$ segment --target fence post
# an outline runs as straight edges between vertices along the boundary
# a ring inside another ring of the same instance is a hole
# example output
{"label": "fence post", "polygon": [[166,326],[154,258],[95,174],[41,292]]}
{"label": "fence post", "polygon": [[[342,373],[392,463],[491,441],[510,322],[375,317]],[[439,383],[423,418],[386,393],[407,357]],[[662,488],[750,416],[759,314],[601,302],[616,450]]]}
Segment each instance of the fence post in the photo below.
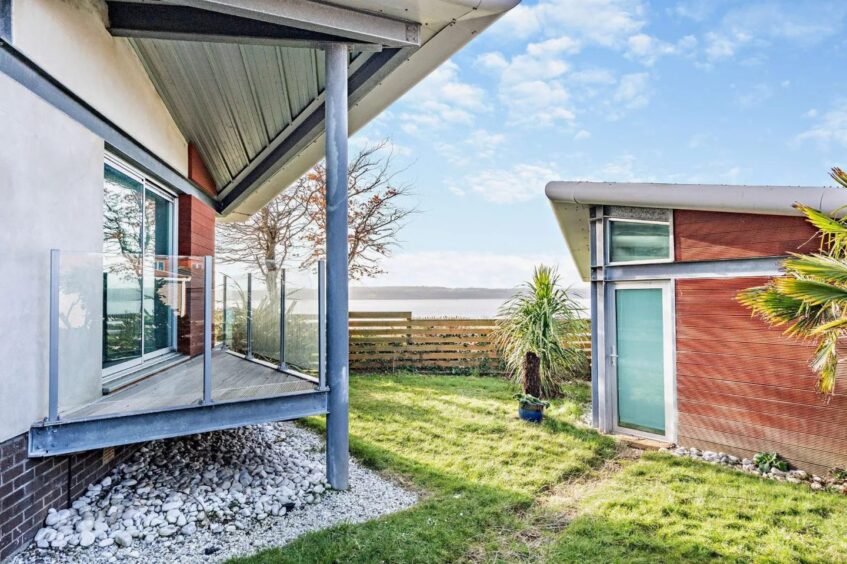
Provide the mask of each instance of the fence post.
{"label": "fence post", "polygon": [[286,289],[286,272],[283,267],[280,274],[280,298],[279,302],[280,306],[279,323],[279,364],[278,369],[282,371],[287,368],[285,360],[285,341]]}
{"label": "fence post", "polygon": [[212,403],[212,334],[213,294],[212,290],[213,284],[213,257],[209,256],[204,256],[204,324],[203,373],[203,397],[202,402],[204,405]]}
{"label": "fence post", "polygon": [[246,323],[246,351],[245,358],[249,360],[253,360],[253,346],[252,323],[252,274],[248,272],[247,279],[247,300]]}
{"label": "fence post", "polygon": [[48,422],[55,422],[59,420],[58,412],[59,360],[59,294],[60,252],[57,248],[50,251],[50,283],[49,306],[49,378],[48,401]]}
{"label": "fence post", "polygon": [[326,264],[324,260],[319,260],[318,265],[318,358],[319,388],[322,389],[326,387],[326,295]]}

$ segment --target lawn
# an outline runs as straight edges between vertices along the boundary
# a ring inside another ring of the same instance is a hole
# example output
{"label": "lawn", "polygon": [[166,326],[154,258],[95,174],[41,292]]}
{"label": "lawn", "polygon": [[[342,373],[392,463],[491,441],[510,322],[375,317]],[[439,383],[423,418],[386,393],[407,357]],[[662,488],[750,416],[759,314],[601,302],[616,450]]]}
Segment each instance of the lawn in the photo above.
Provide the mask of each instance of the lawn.
{"label": "lawn", "polygon": [[[517,419],[509,385],[500,379],[446,376],[401,375],[397,376],[356,376],[351,379],[351,452],[367,466],[386,472],[421,492],[424,500],[412,509],[360,525],[336,527],[304,536],[283,548],[263,552],[238,562],[319,562],[574,561],[594,562],[700,560],[847,561],[847,497],[816,493],[795,485],[767,482],[728,470],[660,454],[649,454],[639,458],[577,422],[590,390],[581,383],[566,388],[566,397],[554,402],[543,425],[526,424]],[[324,421],[316,417],[306,423],[319,429]]]}

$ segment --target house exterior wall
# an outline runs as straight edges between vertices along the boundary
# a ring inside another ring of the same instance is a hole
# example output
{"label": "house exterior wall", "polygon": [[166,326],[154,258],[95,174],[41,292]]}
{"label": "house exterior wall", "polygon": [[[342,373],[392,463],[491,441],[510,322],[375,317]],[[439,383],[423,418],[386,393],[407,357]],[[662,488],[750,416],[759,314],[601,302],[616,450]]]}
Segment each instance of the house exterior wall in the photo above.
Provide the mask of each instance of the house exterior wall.
{"label": "house exterior wall", "polygon": [[98,450],[67,456],[32,459],[27,457],[27,436],[23,434],[0,443],[0,562],[26,545],[42,525],[50,508],[67,508],[73,500],[83,494],[89,484],[103,477],[118,464],[127,460],[139,445],[133,445],[112,449]]}
{"label": "house exterior wall", "polygon": [[112,37],[106,28],[107,10],[105,0],[13,0],[12,11],[13,46],[139,142],[185,176],[188,171],[188,153],[186,141],[155,89],[137,55],[125,39]]}
{"label": "house exterior wall", "polygon": [[[85,305],[76,318],[60,323],[59,402],[60,410],[101,396],[102,328],[102,266],[98,254],[103,248],[103,205],[105,140],[8,76],[0,72],[0,193],[4,196],[0,212],[0,343],[0,382],[0,562],[26,544],[42,524],[48,509],[66,507],[93,480],[98,479],[133,452],[136,446],[39,459],[28,459],[27,432],[32,424],[48,416],[50,250],[62,250],[60,275],[66,283],[74,272],[74,296],[64,286],[60,295],[60,311],[68,311],[70,297]],[[188,146],[155,91],[137,57],[125,41],[111,38],[103,26],[104,3],[91,0],[14,0],[14,46],[182,175],[188,172]],[[180,201],[179,236],[182,251],[196,255],[213,254],[214,211],[194,198],[185,195]]]}
{"label": "house exterior wall", "polygon": [[[80,251],[100,251],[102,247],[103,170],[104,142],[5,75],[0,75],[0,192],[4,195],[0,213],[0,326],[3,331],[0,350],[0,442],[27,431],[32,423],[46,416],[48,391],[48,325],[50,254],[52,248]],[[85,336],[75,335],[77,347],[65,347],[65,365],[92,377],[87,381],[76,380],[75,387],[66,386],[60,401],[80,401],[86,396],[99,393],[100,335],[96,328]],[[100,317],[101,299],[88,300],[90,317]]]}
{"label": "house exterior wall", "polygon": [[[847,395],[841,377],[835,390],[840,391],[828,401],[815,392],[816,377],[809,366],[815,346],[783,335],[784,328],[771,328],[736,300],[739,291],[766,283],[777,271],[778,260],[793,252],[814,252],[821,244],[814,228],[802,217],[702,211],[673,210],[674,262],[650,264],[653,280],[673,280],[674,371],[675,435],[668,437],[681,445],[751,457],[757,452],[776,451],[797,467],[824,474],[832,467],[847,467]],[[594,344],[600,354],[596,369],[598,427],[610,431],[614,424],[614,368],[609,359],[609,344],[604,341],[611,318],[602,311],[593,315]],[[603,265],[602,237],[593,261],[593,288],[607,297],[597,301],[606,308],[615,308],[608,283],[639,279],[638,266],[616,265],[612,270]],[[708,261],[708,269],[697,269],[690,263]],[[592,237],[605,232],[592,227]],[[739,259],[754,259],[740,267]],[[733,269],[720,266],[734,260]]]}
{"label": "house exterior wall", "polygon": [[[767,278],[746,278],[682,280],[676,281],[676,358],[679,444],[746,456],[765,451],[777,451],[796,466],[824,473],[832,467],[846,467],[847,461],[847,396],[839,392],[828,402],[815,392],[816,377],[809,368],[815,345],[784,336],[781,328],[770,328],[736,301],[735,296],[741,290],[766,283]],[[843,390],[843,381],[837,388]]]}
{"label": "house exterior wall", "polygon": [[195,197],[183,194],[179,199],[179,223],[178,252],[180,256],[198,258],[180,262],[188,263],[198,273],[187,290],[187,314],[179,319],[177,348],[183,354],[194,356],[203,353],[204,335],[204,286],[202,272],[203,263],[200,257],[214,255],[215,241],[215,212]]}
{"label": "house exterior wall", "polygon": [[680,262],[737,259],[785,255],[790,252],[813,252],[819,245],[815,230],[803,217],[745,214],[691,210],[674,210],[674,231],[675,261]]}

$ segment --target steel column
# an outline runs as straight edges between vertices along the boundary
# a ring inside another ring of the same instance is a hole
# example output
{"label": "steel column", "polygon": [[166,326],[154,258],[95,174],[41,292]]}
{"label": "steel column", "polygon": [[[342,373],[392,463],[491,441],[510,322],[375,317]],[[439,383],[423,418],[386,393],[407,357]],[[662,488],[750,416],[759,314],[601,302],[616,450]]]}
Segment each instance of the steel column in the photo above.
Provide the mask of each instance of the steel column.
{"label": "steel column", "polygon": [[349,448],[348,425],[349,394],[348,369],[349,346],[348,325],[348,191],[347,178],[348,156],[348,51],[346,45],[327,45],[325,50],[326,78],[325,100],[326,142],[326,250],[327,272],[327,375],[329,390],[327,424],[327,479],[333,488],[342,490],[348,488],[348,464]]}
{"label": "steel column", "polygon": [[203,394],[202,403],[205,405],[212,403],[212,338],[213,286],[213,258],[210,256],[204,256],[204,328],[203,369]]}
{"label": "steel column", "polygon": [[50,253],[50,282],[49,305],[49,376],[48,399],[48,422],[58,422],[59,352],[59,300],[60,250],[52,249]]}
{"label": "steel column", "polygon": [[246,349],[245,358],[249,360],[253,359],[252,311],[252,274],[248,272],[247,279],[246,322]]}

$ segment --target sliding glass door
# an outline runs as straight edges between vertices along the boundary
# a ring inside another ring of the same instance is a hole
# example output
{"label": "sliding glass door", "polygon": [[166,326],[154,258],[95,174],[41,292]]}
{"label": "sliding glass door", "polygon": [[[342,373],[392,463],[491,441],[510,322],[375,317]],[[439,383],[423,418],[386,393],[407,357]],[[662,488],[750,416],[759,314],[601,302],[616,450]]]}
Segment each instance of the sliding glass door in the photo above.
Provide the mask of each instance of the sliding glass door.
{"label": "sliding glass door", "polygon": [[174,245],[174,201],[169,195],[152,185],[143,176],[108,160],[105,165],[103,233],[104,266],[103,327],[103,358],[104,380],[174,349],[174,315],[168,293],[168,274],[172,269]]}

